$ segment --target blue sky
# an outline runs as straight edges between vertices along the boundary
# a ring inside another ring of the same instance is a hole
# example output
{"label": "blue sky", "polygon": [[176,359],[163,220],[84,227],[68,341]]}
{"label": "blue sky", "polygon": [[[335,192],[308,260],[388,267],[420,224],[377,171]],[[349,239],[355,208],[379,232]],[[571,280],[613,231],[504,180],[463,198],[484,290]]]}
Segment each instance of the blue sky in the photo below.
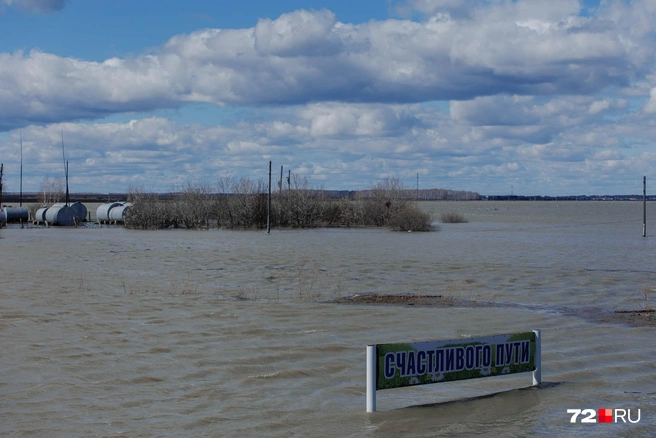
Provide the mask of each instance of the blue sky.
{"label": "blue sky", "polygon": [[72,191],[126,192],[131,186],[164,192],[197,182],[213,184],[224,176],[265,178],[269,160],[307,178],[312,185],[332,189],[363,189],[387,176],[396,176],[413,188],[419,173],[420,187],[476,191],[487,194],[559,195],[640,193],[643,174],[650,180],[656,173],[656,127],[655,2],[648,0],[577,1],[573,0],[472,0],[251,1],[0,0],[0,161],[5,165],[5,191],[18,190],[21,131],[23,140],[24,191],[38,191],[44,178],[61,177],[61,135],[63,131],[69,161]]}

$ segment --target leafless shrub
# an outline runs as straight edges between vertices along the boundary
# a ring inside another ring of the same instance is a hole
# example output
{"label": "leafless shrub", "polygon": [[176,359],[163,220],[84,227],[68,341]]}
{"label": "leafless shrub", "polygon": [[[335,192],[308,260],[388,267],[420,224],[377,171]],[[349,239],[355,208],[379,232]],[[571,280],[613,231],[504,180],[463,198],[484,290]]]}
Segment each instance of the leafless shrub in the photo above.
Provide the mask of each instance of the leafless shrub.
{"label": "leafless shrub", "polygon": [[63,178],[60,177],[54,178],[45,177],[41,184],[39,193],[37,197],[38,204],[43,207],[48,206],[61,201],[64,197],[64,192],[65,186]]}
{"label": "leafless shrub", "polygon": [[282,211],[286,213],[280,218],[282,223],[295,228],[306,228],[318,226],[323,214],[323,198],[318,191],[310,188],[307,177],[302,177],[296,174],[292,174],[291,179],[291,190],[288,191],[286,197],[281,197],[283,207]]}
{"label": "leafless shrub", "polygon": [[125,219],[125,225],[127,228],[140,229],[159,229],[171,227],[177,227],[178,222],[173,216],[171,206],[161,199],[158,194],[144,192],[142,187],[131,187],[129,190],[128,199],[132,204],[131,208],[127,211]]}
{"label": "leafless shrub", "polygon": [[467,223],[468,221],[463,214],[462,214],[458,212],[445,212],[440,215],[440,221],[443,223]]}
{"label": "leafless shrub", "polygon": [[212,187],[204,183],[195,183],[197,184],[188,183],[181,192],[177,194],[174,200],[172,213],[177,219],[178,224],[187,228],[209,228],[212,214],[214,197]]}
{"label": "leafless shrub", "polygon": [[353,201],[346,199],[342,199],[336,204],[339,211],[340,224],[348,227],[360,225],[364,223],[364,210],[362,201]]}
{"label": "leafless shrub", "polygon": [[409,202],[404,195],[405,187],[400,181],[398,177],[386,177],[382,181],[372,185],[371,189],[358,194],[358,198],[363,204],[363,224],[377,226],[389,226],[393,217],[399,212],[406,209]]}
{"label": "leafless shrub", "polygon": [[223,177],[219,182],[219,192],[217,214],[219,226],[224,226],[230,228],[263,228],[266,224],[266,217],[267,203],[265,186],[263,180],[253,181],[249,178],[243,177],[237,180],[231,177]]}
{"label": "leafless shrub", "polygon": [[435,227],[431,225],[431,218],[429,214],[419,209],[419,207],[412,204],[408,204],[402,209],[396,210],[390,220],[390,228],[395,231],[431,231],[435,230]]}
{"label": "leafless shrub", "polygon": [[[421,211],[413,201],[407,199],[407,193],[398,178],[387,178],[361,194],[356,200],[343,199],[338,201],[326,198],[322,189],[312,189],[306,177],[292,174],[287,190],[282,189],[272,195],[271,216],[271,225],[275,227],[304,228],[324,226],[388,226],[395,230],[412,231],[431,230],[430,215]],[[217,186],[218,192],[207,184],[188,184],[174,196],[173,200],[164,201],[159,195],[144,192],[142,188],[130,188],[129,200],[134,204],[126,215],[126,226],[131,228],[150,229],[173,227],[198,228],[204,227],[247,228],[264,228],[267,224],[267,188],[262,180],[254,181],[246,177],[238,179],[228,176],[219,179]]]}

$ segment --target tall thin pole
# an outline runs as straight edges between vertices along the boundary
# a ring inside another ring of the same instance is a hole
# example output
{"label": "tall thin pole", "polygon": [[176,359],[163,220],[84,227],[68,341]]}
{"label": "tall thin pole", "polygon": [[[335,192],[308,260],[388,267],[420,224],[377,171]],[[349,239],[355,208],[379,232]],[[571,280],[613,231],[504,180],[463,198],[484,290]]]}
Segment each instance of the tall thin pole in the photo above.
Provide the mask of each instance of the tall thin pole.
{"label": "tall thin pole", "polygon": [[2,207],[2,203],[3,185],[3,174],[4,164],[2,163],[0,163],[0,210]]}
{"label": "tall thin pole", "polygon": [[268,194],[267,215],[267,233],[270,233],[271,227],[270,219],[271,207],[271,192],[272,170],[272,163],[270,160],[269,165],[269,175]]}
{"label": "tall thin pole", "polygon": [[[22,137],[22,129],[18,132],[20,132],[20,187],[19,202],[19,206],[22,207],[23,190],[22,185],[23,187],[23,158]],[[22,216],[22,211],[20,220],[21,228],[24,228]]]}
{"label": "tall thin pole", "polygon": [[21,163],[20,168],[20,189],[19,204],[21,208],[22,206],[22,190],[23,170],[23,158],[22,137],[22,129],[18,132],[20,132],[20,159]]}
{"label": "tall thin pole", "polygon": [[279,186],[279,190],[280,194],[282,192],[283,176],[283,166],[281,165],[280,175]]}
{"label": "tall thin pole", "polygon": [[64,141],[63,128],[61,133],[62,145],[62,155],[64,163],[65,178],[66,188],[66,196],[65,200],[66,202],[66,206],[69,206],[69,200],[70,200],[69,196],[68,175],[68,163],[65,158]]}
{"label": "tall thin pole", "polygon": [[62,153],[64,168],[65,174],[66,176],[67,171],[66,166],[66,162],[64,146],[64,139],[63,130],[62,128],[61,135]]}
{"label": "tall thin pole", "polygon": [[643,233],[643,237],[646,237],[646,176],[643,176]]}
{"label": "tall thin pole", "polygon": [[419,200],[419,173],[417,173],[417,184],[416,188],[417,186],[416,195],[416,199]]}
{"label": "tall thin pole", "polygon": [[66,183],[66,204],[67,208],[69,205],[70,207],[69,183],[68,185],[68,161],[66,161],[65,167],[66,171],[65,175]]}

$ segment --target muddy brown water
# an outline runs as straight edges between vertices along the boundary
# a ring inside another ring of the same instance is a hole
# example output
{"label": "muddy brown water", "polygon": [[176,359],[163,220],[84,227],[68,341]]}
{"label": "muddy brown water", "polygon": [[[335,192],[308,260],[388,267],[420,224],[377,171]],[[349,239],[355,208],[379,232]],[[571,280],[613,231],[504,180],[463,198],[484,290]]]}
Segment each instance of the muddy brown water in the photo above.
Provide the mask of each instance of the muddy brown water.
{"label": "muddy brown water", "polygon": [[[0,435],[21,437],[342,436],[396,437],[401,436],[653,436],[656,432],[656,328],[589,319],[574,309],[629,310],[656,307],[656,237],[642,237],[642,204],[638,202],[483,202],[425,203],[421,207],[434,212],[459,211],[471,221],[465,224],[445,224],[435,233],[396,233],[380,229],[333,229],[273,231],[133,231],[118,227],[47,228],[10,226],[0,232]],[[378,393],[378,413],[365,414],[365,345],[375,343],[433,340],[538,329],[543,331],[543,388],[516,390],[531,384],[531,373],[384,391]],[[343,305],[330,302],[337,298],[368,293],[430,295],[513,304],[488,308]],[[642,411],[638,424],[570,424],[569,408],[619,408]],[[648,218],[656,218],[656,205],[649,205]]]}

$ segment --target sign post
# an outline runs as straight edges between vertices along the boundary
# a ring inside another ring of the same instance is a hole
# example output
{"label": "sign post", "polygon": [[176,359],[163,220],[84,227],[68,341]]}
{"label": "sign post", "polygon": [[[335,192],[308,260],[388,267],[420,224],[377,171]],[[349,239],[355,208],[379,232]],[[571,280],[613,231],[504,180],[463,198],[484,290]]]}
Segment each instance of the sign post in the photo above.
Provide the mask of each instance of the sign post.
{"label": "sign post", "polygon": [[376,412],[376,391],[378,390],[501,375],[532,371],[533,386],[541,383],[541,348],[540,329],[529,332],[450,340],[409,343],[367,345],[366,412]]}

